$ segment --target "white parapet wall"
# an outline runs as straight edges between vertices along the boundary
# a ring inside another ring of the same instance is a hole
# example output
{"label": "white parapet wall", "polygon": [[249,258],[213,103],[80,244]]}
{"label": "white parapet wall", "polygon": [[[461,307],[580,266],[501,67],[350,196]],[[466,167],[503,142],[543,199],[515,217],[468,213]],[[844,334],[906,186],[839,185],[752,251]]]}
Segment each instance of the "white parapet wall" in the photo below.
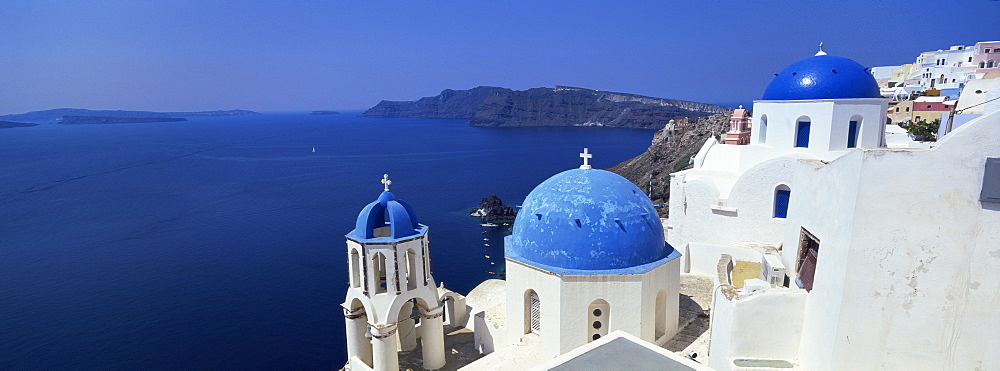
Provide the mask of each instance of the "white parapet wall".
{"label": "white parapet wall", "polygon": [[718,370],[734,370],[733,359],[783,360],[793,363],[797,360],[803,320],[803,311],[807,294],[804,289],[774,288],[756,292],[748,295],[739,293],[735,287],[723,284],[716,289],[713,299],[711,325],[712,330],[709,354],[709,366]]}

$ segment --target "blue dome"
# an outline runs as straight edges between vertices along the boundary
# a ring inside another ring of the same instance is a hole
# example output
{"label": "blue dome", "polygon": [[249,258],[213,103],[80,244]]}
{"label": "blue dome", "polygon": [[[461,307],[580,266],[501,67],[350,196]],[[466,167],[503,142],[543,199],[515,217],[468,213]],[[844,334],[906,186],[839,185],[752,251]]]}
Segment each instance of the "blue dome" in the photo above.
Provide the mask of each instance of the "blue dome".
{"label": "blue dome", "polygon": [[412,207],[403,201],[398,199],[389,191],[383,191],[377,200],[367,205],[360,213],[356,222],[356,228],[346,236],[357,239],[368,239],[375,238],[375,230],[382,227],[389,227],[389,236],[379,236],[395,239],[401,238],[417,234],[420,227],[417,221],[416,215]]}
{"label": "blue dome", "polygon": [[841,57],[825,55],[819,55],[797,61],[778,73],[765,90],[762,100],[799,100],[822,99],[866,98],[881,98],[877,82],[866,70],[863,66],[850,59]]}
{"label": "blue dome", "polygon": [[538,185],[526,198],[516,218],[512,235],[507,238],[505,252],[507,257],[530,265],[555,271],[572,270],[618,270],[646,265],[671,256],[675,252],[665,241],[662,227],[657,213],[648,197],[632,183],[619,175],[604,170],[588,169],[572,169],[553,176]]}

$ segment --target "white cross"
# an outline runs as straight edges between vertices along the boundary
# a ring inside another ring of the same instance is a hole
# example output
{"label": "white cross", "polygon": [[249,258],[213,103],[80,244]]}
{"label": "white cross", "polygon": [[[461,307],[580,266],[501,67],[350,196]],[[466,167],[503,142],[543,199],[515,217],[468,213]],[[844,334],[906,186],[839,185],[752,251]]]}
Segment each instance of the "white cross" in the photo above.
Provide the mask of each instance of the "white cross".
{"label": "white cross", "polygon": [[584,148],[583,154],[582,152],[579,157],[583,158],[583,165],[580,166],[580,169],[592,169],[592,165],[589,165],[588,160],[593,157],[593,154],[588,153],[588,148]]}
{"label": "white cross", "polygon": [[819,51],[814,55],[816,56],[827,55],[827,53],[823,50],[824,44],[823,42],[820,42],[819,47]]}
{"label": "white cross", "polygon": [[390,186],[392,182],[389,180],[388,175],[389,174],[384,174],[383,178],[381,181],[381,182],[384,186],[384,191],[389,191],[389,184]]}

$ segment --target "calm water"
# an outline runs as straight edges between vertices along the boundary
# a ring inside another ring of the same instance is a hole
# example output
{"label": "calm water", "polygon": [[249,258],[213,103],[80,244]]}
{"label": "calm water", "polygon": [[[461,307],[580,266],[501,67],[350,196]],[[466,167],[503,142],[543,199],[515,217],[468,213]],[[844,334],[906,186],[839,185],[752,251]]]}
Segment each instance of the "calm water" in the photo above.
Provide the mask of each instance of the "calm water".
{"label": "calm water", "polygon": [[199,368],[327,369],[340,367],[346,361],[341,304],[347,287],[345,240],[360,209],[380,194],[382,173],[391,174],[393,193],[415,207],[420,222],[430,226],[432,267],[436,280],[463,294],[501,269],[503,248],[497,231],[489,233],[491,247],[484,247],[482,229],[467,211],[491,192],[517,206],[535,185],[557,172],[579,166],[581,148],[590,147],[595,167],[605,168],[645,151],[653,132],[602,128],[473,129],[462,120],[356,118],[351,113],[337,116],[285,115],[193,119],[183,123],[66,126],[54,124],[0,131],[0,369]]}

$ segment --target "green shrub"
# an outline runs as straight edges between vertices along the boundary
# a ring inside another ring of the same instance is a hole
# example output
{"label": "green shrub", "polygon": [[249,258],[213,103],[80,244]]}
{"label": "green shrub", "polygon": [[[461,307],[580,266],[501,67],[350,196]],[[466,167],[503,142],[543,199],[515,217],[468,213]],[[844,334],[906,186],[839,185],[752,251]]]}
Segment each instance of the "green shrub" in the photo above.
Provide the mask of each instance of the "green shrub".
{"label": "green shrub", "polygon": [[930,122],[920,121],[915,123],[911,122],[907,122],[903,127],[909,134],[914,136],[916,140],[927,141],[936,141],[936,137],[940,124],[940,119],[936,119]]}

